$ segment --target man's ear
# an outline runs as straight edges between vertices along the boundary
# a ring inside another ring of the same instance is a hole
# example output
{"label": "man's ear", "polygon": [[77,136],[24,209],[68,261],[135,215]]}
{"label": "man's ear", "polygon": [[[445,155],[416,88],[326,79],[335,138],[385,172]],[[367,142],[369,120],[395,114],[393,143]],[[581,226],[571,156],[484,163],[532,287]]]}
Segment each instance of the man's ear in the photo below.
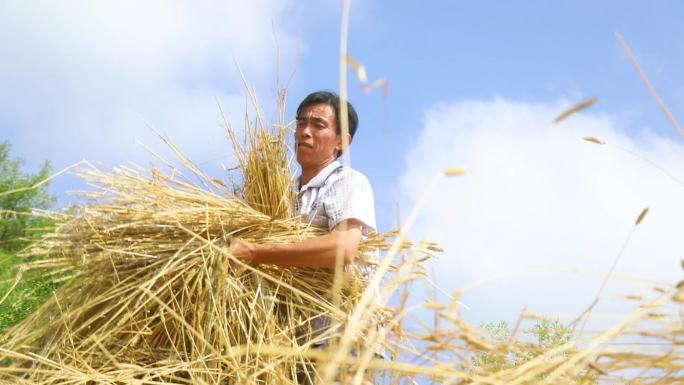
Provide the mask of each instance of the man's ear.
{"label": "man's ear", "polygon": [[[343,141],[344,136],[342,135],[338,135],[338,151],[344,151],[345,147],[344,146],[344,139]],[[351,144],[352,138],[350,134],[348,134],[346,135],[347,139],[347,143],[346,144],[349,145]]]}

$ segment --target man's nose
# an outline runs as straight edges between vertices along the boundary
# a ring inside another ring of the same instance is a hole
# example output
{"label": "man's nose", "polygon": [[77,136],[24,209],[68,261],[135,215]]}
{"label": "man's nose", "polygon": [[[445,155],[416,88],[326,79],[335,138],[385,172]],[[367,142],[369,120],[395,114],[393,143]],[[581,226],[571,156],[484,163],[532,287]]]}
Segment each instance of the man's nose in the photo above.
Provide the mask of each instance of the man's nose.
{"label": "man's nose", "polygon": [[297,128],[298,136],[303,138],[307,138],[311,137],[311,128],[310,130],[309,124],[303,124]]}

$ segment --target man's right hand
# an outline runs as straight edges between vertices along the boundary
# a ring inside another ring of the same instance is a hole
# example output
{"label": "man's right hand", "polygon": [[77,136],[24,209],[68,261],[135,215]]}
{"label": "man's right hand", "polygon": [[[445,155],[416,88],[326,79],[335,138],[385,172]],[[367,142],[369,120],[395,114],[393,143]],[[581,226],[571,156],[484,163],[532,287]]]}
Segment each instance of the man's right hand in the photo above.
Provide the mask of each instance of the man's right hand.
{"label": "man's right hand", "polygon": [[255,265],[255,261],[256,251],[257,245],[240,238],[235,237],[231,239],[230,250],[231,255],[237,259],[247,264],[251,265]]}

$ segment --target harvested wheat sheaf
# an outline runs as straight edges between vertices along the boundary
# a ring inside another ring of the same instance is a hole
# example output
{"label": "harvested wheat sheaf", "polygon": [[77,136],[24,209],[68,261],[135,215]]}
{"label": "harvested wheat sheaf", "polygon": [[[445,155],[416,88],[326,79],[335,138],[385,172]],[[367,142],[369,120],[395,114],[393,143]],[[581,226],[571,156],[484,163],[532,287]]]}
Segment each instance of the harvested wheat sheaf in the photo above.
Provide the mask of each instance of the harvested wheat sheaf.
{"label": "harvested wheat sheaf", "polygon": [[[35,313],[0,337],[0,384],[297,384],[306,373],[318,383],[413,383],[424,381],[465,384],[520,384],[543,383],[584,384],[615,382],[622,376],[631,376],[633,383],[671,384],[682,383],[684,332],[681,315],[684,285],[662,290],[614,328],[534,354],[521,365],[505,365],[506,357],[516,353],[527,354],[538,347],[518,342],[493,343],[461,318],[458,291],[446,305],[431,301],[416,307],[409,302],[412,285],[426,278],[424,265],[432,251],[442,251],[430,241],[413,246],[399,231],[370,237],[361,246],[359,263],[344,271],[246,266],[230,256],[230,241],[235,235],[258,243],[289,243],[322,234],[322,230],[307,226],[292,216],[292,178],[286,142],[288,129],[283,123],[270,130],[258,123],[247,127],[244,149],[232,130],[228,130],[242,174],[238,189],[206,175],[166,139],[192,177],[186,177],[177,169],[83,168],[78,173],[93,189],[82,194],[83,203],[69,214],[51,214],[61,225],[24,253],[26,257],[49,255],[28,264],[32,272],[63,277],[67,282]],[[330,327],[319,333],[309,331],[313,317],[329,318]],[[419,308],[436,319],[432,327],[411,320]],[[612,344],[630,337],[648,339],[647,348]],[[504,364],[495,368],[477,363],[480,357],[503,357]],[[383,279],[368,280],[363,266],[376,266]],[[379,251],[384,253],[380,264],[371,257]],[[444,173],[462,175],[460,168]],[[530,312],[521,321],[534,318]],[[315,346],[324,341],[328,348]],[[385,305],[390,297],[394,306]]]}

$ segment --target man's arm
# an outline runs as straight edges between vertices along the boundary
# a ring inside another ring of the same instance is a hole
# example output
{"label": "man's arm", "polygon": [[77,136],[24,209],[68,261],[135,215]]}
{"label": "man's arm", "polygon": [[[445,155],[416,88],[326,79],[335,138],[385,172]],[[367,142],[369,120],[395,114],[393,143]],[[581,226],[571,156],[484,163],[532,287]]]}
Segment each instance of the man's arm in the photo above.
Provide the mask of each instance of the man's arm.
{"label": "man's arm", "polygon": [[270,264],[286,267],[335,268],[336,258],[340,252],[344,265],[352,264],[358,252],[358,248],[362,235],[363,222],[355,219],[350,219],[340,222],[331,233],[308,239],[298,243],[290,244],[256,244],[235,237],[231,242],[231,252],[233,256],[251,265]]}

